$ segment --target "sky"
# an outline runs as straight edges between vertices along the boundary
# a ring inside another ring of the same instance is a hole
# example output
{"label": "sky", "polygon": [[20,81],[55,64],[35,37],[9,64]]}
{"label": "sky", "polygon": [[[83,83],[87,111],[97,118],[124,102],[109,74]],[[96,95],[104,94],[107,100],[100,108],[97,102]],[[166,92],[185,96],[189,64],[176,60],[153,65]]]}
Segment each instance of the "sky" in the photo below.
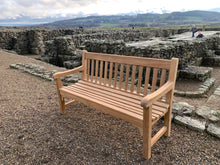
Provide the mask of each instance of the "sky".
{"label": "sky", "polygon": [[162,10],[166,10],[168,12],[178,11],[199,10],[207,10],[215,8],[220,8],[220,0],[210,0],[206,1],[202,0],[180,0],[182,1],[176,0],[0,0],[0,19],[14,19],[25,16],[33,18],[41,19],[47,17],[64,17],[71,16],[73,17],[95,15],[111,15],[127,13],[145,13],[150,12],[161,13]]}

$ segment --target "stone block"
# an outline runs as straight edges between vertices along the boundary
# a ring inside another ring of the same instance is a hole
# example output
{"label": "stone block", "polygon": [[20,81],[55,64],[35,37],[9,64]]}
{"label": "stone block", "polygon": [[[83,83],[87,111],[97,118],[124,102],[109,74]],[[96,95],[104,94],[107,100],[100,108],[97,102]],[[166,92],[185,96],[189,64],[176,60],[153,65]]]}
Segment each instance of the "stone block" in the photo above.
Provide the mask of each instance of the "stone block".
{"label": "stone block", "polygon": [[195,114],[205,119],[213,120],[217,121],[216,120],[220,119],[220,111],[213,109],[212,109],[209,107],[203,106],[199,106],[195,112]]}
{"label": "stone block", "polygon": [[206,122],[205,121],[201,121],[194,119],[190,117],[185,116],[181,117],[182,116],[177,116],[174,118],[174,122],[179,124],[182,125],[183,125],[189,128],[197,131],[202,132],[205,130],[205,126]]}
{"label": "stone block", "polygon": [[205,66],[220,66],[220,56],[216,56],[214,57],[205,57],[203,60],[202,65]]}
{"label": "stone block", "polygon": [[209,124],[207,130],[208,133],[218,138],[220,138],[220,127],[216,125],[212,124]]}
{"label": "stone block", "polygon": [[179,78],[190,79],[194,80],[205,81],[206,79],[211,77],[213,68],[207,67],[190,66],[189,66],[188,67],[179,71]]}

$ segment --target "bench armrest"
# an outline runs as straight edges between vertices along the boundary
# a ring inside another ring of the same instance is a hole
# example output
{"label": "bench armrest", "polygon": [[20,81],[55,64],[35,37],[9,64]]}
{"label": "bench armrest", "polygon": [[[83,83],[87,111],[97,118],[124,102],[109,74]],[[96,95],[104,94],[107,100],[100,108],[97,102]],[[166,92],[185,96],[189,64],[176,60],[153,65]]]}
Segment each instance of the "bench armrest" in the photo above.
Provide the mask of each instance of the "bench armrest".
{"label": "bench armrest", "polygon": [[169,82],[166,83],[157,90],[149,95],[145,96],[141,101],[141,106],[145,108],[151,105],[153,105],[151,104],[157,100],[162,97],[171,90],[174,89],[174,83],[172,82],[167,81]]}
{"label": "bench armrest", "polygon": [[66,76],[72,74],[79,72],[84,70],[84,67],[83,66],[79,66],[79,67],[69,70],[61,72],[56,72],[58,73],[53,74],[53,78],[56,79]]}

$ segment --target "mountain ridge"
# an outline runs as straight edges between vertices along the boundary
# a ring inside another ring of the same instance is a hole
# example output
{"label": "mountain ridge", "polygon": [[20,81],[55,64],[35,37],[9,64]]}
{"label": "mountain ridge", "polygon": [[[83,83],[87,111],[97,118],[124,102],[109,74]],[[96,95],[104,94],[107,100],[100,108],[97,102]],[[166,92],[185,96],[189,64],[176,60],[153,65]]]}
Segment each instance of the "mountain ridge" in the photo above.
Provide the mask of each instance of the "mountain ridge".
{"label": "mountain ridge", "polygon": [[220,12],[207,11],[193,10],[195,11],[180,12],[176,12],[160,14],[151,13],[132,15],[122,15],[100,16],[91,16],[71,19],[58,21],[51,23],[44,24],[40,25],[42,27],[65,28],[72,28],[83,27],[87,28],[102,27],[121,27],[136,26],[145,27],[162,26],[185,25],[193,24],[220,25]]}
{"label": "mountain ridge", "polygon": [[40,27],[63,28],[74,28],[83,27],[87,28],[94,27],[117,27],[140,26],[148,27],[159,26],[167,26],[180,25],[197,24],[220,25],[220,8],[216,8],[210,11],[195,10],[191,11],[174,12],[170,13],[164,12],[162,14],[151,12],[142,14],[138,13],[131,13],[116,15],[91,15],[84,18],[82,13],[75,18],[70,15],[66,17],[54,17],[36,18],[32,18],[25,16],[21,16],[15,19],[0,19],[0,26],[29,26]]}

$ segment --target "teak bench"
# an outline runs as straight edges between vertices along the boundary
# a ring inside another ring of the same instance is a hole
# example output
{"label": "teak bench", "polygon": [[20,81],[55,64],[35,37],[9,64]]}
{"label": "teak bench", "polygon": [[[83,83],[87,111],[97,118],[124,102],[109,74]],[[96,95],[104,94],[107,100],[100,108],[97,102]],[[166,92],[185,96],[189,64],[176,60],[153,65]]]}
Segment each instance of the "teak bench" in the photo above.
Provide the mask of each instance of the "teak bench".
{"label": "teak bench", "polygon": [[[84,104],[131,123],[140,129],[140,131],[143,136],[143,157],[146,159],[150,159],[151,155],[151,148],[162,135],[170,136],[171,128],[171,117],[173,94],[175,85],[178,62],[178,58],[172,58],[171,60],[163,59],[158,59],[138,57],[106,54],[83,51],[82,62],[82,66],[71,70],[55,73],[54,78],[56,81],[60,105],[61,113],[66,114],[66,106],[76,102],[80,102]],[[69,86],[62,86],[61,77],[76,73],[77,72],[81,72],[83,78],[78,82]],[[152,138],[152,126],[162,117],[164,117],[164,125]],[[69,98],[72,100],[66,103],[65,102],[65,98]]]}

